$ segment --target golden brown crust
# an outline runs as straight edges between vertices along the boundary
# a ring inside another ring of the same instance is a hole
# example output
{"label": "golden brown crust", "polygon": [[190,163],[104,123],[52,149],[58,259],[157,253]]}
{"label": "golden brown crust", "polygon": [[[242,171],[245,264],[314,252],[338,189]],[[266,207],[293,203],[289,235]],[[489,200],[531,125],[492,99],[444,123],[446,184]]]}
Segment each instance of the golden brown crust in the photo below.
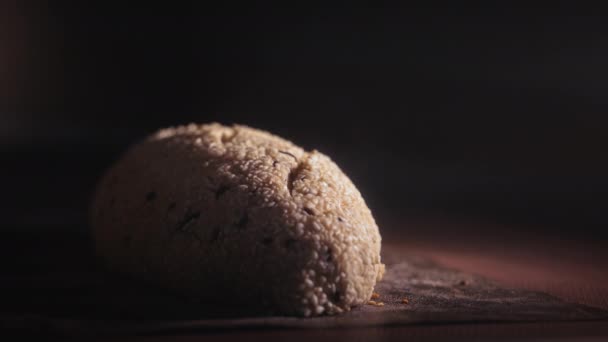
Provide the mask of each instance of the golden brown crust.
{"label": "golden brown crust", "polygon": [[380,260],[380,236],[372,215],[355,186],[328,157],[316,151],[307,152],[288,141],[262,131],[243,126],[191,125],[162,130],[131,148],[121,160],[110,169],[100,184],[93,206],[93,228],[98,252],[111,268],[139,277],[192,296],[203,298],[220,290],[235,300],[249,302],[264,300],[273,308],[284,314],[307,316],[338,313],[367,302],[384,267]]}

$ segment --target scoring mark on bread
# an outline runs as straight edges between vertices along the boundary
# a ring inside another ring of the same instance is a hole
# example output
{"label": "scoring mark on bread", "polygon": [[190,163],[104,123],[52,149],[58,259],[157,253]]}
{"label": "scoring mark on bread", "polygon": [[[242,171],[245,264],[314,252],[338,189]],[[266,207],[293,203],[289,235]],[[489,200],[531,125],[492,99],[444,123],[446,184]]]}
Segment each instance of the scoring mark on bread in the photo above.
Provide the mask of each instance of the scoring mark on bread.
{"label": "scoring mark on bread", "polygon": [[283,245],[285,249],[289,249],[295,244],[296,240],[291,238],[287,239],[283,242]]}
{"label": "scoring mark on bread", "polygon": [[249,221],[249,216],[247,211],[245,211],[239,220],[236,224],[236,227],[240,229],[245,229]]}
{"label": "scoring mark on bread", "polygon": [[293,196],[294,183],[299,180],[301,181],[306,179],[306,175],[303,172],[309,164],[306,162],[309,156],[305,153],[302,160],[299,160],[291,153],[279,150],[279,152],[292,156],[297,162],[296,166],[291,168],[288,174],[287,179],[287,189],[290,195]]}
{"label": "scoring mark on bread", "polygon": [[228,131],[221,134],[221,138],[220,139],[223,144],[230,142],[235,138],[238,133],[238,131],[234,129],[229,129]]}
{"label": "scoring mark on bread", "polygon": [[278,152],[289,156],[293,158],[297,164],[298,162],[299,164],[298,158],[293,154],[289,152],[281,150],[278,150]]}
{"label": "scoring mark on bread", "polygon": [[287,188],[290,195],[293,195],[293,190],[295,181],[305,179],[305,177],[304,176],[300,177],[300,175],[304,169],[304,164],[302,163],[298,163],[298,165],[290,170],[290,171],[287,178]]}
{"label": "scoring mark on bread", "polygon": [[220,187],[216,190],[215,191],[215,199],[217,200],[228,191],[230,187],[226,185],[220,185]]}
{"label": "scoring mark on bread", "polygon": [[307,214],[311,216],[314,216],[315,214],[314,210],[310,208],[306,207],[303,207],[303,211]]}
{"label": "scoring mark on bread", "polygon": [[202,242],[201,238],[196,232],[192,230],[192,225],[201,215],[200,211],[191,212],[189,210],[184,217],[179,221],[175,227],[174,232],[188,233],[192,235],[192,236],[200,242]]}
{"label": "scoring mark on bread", "polygon": [[331,262],[333,258],[333,254],[332,250],[328,248],[328,250],[326,252],[322,253],[322,257],[324,261],[329,262]]}

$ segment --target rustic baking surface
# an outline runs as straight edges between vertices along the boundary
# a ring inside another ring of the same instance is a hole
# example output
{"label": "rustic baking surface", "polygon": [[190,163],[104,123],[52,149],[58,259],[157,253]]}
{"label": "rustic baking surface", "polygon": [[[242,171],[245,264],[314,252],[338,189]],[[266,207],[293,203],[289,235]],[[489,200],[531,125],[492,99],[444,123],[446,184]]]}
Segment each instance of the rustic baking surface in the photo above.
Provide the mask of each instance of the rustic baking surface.
{"label": "rustic baking surface", "polygon": [[130,280],[108,274],[98,268],[85,242],[74,238],[65,239],[55,237],[45,243],[20,249],[21,266],[2,276],[2,297],[1,320],[3,328],[16,332],[68,335],[109,335],[198,332],[241,329],[280,328],[330,328],[451,323],[569,321],[588,321],[608,319],[608,312],[600,308],[567,302],[544,293],[522,289],[512,289],[479,276],[445,267],[419,254],[406,254],[398,246],[387,244],[384,257],[387,267],[386,277],[376,288],[377,296],[370,305],[361,306],[342,316],[303,319],[288,317],[255,315],[255,308],[224,304],[229,300],[218,293],[218,303],[196,303],[161,292],[143,288]]}

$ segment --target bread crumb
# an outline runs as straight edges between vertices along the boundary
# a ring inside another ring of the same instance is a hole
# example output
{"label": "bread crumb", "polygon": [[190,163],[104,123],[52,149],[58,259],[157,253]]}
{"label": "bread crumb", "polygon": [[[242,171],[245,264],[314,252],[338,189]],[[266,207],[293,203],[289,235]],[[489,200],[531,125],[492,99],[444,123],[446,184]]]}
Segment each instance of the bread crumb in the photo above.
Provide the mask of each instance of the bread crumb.
{"label": "bread crumb", "polygon": [[401,302],[403,304],[409,304],[409,299],[405,298],[403,298]]}
{"label": "bread crumb", "polygon": [[376,299],[380,298],[380,294],[379,294],[375,292],[371,295],[371,299]]}
{"label": "bread crumb", "polygon": [[369,300],[367,304],[369,305],[376,306],[384,306],[384,303],[382,302],[378,302],[373,300]]}

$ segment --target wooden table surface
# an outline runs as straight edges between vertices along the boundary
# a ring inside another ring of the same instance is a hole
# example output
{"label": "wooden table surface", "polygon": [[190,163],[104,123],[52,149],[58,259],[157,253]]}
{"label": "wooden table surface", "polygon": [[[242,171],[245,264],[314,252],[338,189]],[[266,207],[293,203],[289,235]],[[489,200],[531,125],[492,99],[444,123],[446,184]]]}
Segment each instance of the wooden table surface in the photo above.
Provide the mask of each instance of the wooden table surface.
{"label": "wooden table surface", "polygon": [[[506,226],[500,227],[495,225],[490,229],[479,229],[489,223],[480,223],[405,219],[392,222],[383,230],[384,248],[390,248],[395,253],[403,252],[419,254],[433,259],[445,266],[484,276],[510,287],[522,288],[546,292],[568,301],[608,309],[608,249],[605,241],[572,239],[556,234],[522,233],[522,229],[514,230]],[[608,341],[608,321],[587,321],[579,322],[491,323],[414,325],[337,329],[303,330],[267,329],[208,332],[186,332],[175,335],[131,336],[106,338],[100,340],[123,341],[180,341],[287,340],[291,341],[378,340],[438,341],[469,340],[511,340]],[[5,251],[9,243],[4,238],[2,255],[9,272],[19,270],[19,265],[10,265],[10,252]]]}
{"label": "wooden table surface", "polygon": [[[608,252],[606,241],[579,240],[560,236],[559,231],[554,234],[540,233],[522,233],[522,229],[514,230],[507,226],[492,225],[491,229],[481,229],[490,223],[478,222],[457,222],[425,219],[416,220],[400,220],[391,225],[400,229],[384,230],[383,237],[387,247],[427,256],[446,266],[487,277],[507,286],[547,292],[568,301],[608,309]],[[575,341],[608,341],[608,321],[586,322],[491,323],[377,327],[344,330],[338,329],[293,331],[289,330],[224,332],[204,335],[196,334],[185,334],[177,336],[151,336],[135,339],[143,341],[163,341],[167,340],[188,341],[224,341],[243,340],[258,341],[275,340],[302,341],[370,340],[385,341],[399,340],[418,341],[488,340]]]}

